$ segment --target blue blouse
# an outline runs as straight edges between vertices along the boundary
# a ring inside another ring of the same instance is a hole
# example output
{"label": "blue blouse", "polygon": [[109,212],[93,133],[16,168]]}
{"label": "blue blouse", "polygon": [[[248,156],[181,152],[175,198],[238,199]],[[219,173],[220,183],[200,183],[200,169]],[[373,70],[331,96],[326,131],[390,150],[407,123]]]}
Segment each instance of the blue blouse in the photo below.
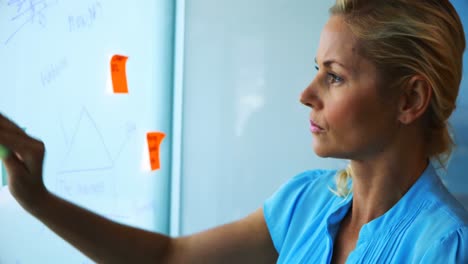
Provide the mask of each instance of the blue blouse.
{"label": "blue blouse", "polygon": [[[348,256],[347,263],[468,263],[468,212],[453,197],[442,184],[433,167],[429,165],[421,176],[405,195],[386,213],[361,227],[355,249]],[[341,221],[351,207],[352,195],[345,199],[334,195],[328,188],[335,188],[335,171],[319,170],[311,170],[298,175],[289,180],[271,197],[264,204],[264,216],[275,247],[279,254],[278,263],[330,263],[333,253],[334,239]]]}

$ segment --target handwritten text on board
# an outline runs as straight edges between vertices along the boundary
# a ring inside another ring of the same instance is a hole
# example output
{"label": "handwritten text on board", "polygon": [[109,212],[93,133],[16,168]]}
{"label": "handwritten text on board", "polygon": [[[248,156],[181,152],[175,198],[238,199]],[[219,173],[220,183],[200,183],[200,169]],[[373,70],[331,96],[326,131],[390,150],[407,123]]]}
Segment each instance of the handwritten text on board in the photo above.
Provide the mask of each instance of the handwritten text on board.
{"label": "handwritten text on board", "polygon": [[156,170],[160,168],[160,144],[164,138],[165,134],[161,132],[149,132],[148,134],[147,132],[147,137],[149,153],[151,168],[152,170]]}
{"label": "handwritten text on board", "polygon": [[113,88],[114,93],[128,93],[127,81],[126,72],[126,62],[128,58],[127,56],[118,55],[114,55],[111,59],[111,64],[110,62],[112,80]]}

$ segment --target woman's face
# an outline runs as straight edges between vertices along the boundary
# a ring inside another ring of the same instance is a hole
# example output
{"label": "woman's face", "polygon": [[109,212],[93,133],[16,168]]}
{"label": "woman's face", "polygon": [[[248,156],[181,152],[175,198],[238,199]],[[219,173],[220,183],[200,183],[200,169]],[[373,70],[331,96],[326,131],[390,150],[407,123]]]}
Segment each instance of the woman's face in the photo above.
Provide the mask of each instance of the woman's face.
{"label": "woman's face", "polygon": [[397,104],[388,98],[384,98],[379,91],[379,83],[377,70],[373,63],[358,54],[357,43],[351,31],[340,16],[332,16],[325,26],[320,38],[320,42],[316,58],[317,75],[312,82],[303,92],[301,96],[301,102],[312,108],[310,116],[314,151],[320,156],[359,160],[366,159],[384,151],[389,144],[395,139],[395,133],[398,128],[397,111]]}

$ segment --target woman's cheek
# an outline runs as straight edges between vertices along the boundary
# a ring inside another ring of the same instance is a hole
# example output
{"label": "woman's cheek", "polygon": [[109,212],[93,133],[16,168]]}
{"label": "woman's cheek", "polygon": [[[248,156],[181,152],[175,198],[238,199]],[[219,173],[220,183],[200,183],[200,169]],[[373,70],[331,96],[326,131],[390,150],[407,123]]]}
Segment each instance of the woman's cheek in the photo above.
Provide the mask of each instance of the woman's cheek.
{"label": "woman's cheek", "polygon": [[340,127],[347,126],[350,122],[352,126],[353,121],[355,118],[355,110],[356,112],[358,106],[350,103],[349,101],[337,101],[333,103],[333,107],[329,108],[328,111],[327,120],[328,124],[334,127]]}

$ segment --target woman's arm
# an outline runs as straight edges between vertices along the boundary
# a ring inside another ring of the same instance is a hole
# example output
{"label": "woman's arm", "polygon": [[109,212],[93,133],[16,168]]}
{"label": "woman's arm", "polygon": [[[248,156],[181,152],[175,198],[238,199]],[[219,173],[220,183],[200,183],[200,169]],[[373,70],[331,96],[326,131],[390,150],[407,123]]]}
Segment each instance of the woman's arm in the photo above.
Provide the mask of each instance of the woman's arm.
{"label": "woman's arm", "polygon": [[164,263],[172,241],[169,237],[116,223],[64,200],[50,193],[45,194],[40,203],[36,204],[34,210],[29,210],[33,215],[47,226],[54,232],[87,256],[98,263]]}
{"label": "woman's arm", "polygon": [[3,160],[8,173],[10,191],[20,204],[30,213],[41,221],[57,234],[93,260],[99,263],[271,263],[276,260],[277,254],[272,243],[261,209],[242,220],[210,230],[193,235],[179,238],[170,238],[164,235],[146,231],[116,223],[66,201],[49,192],[44,185],[42,177],[43,160],[45,149],[43,143],[30,137],[12,122],[0,114],[0,144],[5,146],[10,150],[10,154]]}
{"label": "woman's arm", "polygon": [[130,227],[113,222],[76,206],[50,194],[43,201],[34,215],[56,233],[89,257],[99,263],[201,263],[205,264],[212,263],[272,263],[276,261],[277,255],[270,238],[263,216],[263,211],[260,209],[244,219],[193,235],[177,238],[172,238],[159,234]]}
{"label": "woman's arm", "polygon": [[276,263],[278,255],[271,239],[264,217],[262,209],[258,209],[256,212],[239,221],[228,224],[190,236],[175,239],[172,247],[174,250],[170,256],[170,263],[230,263]]}

